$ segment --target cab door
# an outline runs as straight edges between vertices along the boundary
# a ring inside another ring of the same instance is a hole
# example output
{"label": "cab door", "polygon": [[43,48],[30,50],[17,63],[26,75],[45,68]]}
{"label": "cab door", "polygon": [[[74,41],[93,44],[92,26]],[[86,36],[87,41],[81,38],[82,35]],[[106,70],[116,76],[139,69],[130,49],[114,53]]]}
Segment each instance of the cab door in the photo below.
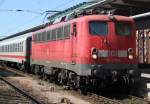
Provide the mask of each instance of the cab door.
{"label": "cab door", "polygon": [[70,27],[72,27],[71,31],[72,29],[71,33],[71,37],[72,47],[72,64],[76,64],[77,52],[77,23],[76,22],[71,24],[73,25]]}

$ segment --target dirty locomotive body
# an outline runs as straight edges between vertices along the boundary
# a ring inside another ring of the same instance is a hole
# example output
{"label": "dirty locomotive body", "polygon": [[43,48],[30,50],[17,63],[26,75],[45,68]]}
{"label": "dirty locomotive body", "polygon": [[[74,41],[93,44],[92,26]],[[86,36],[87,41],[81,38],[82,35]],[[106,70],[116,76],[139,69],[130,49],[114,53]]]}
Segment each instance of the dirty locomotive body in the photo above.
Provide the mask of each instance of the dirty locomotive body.
{"label": "dirty locomotive body", "polygon": [[93,86],[90,88],[101,88],[110,85],[119,81],[125,84],[130,84],[139,78],[139,73],[137,67],[136,45],[135,26],[134,21],[130,18],[122,16],[95,15],[88,15],[66,21],[62,21],[58,23],[52,24],[44,28],[37,31],[17,36],[2,40],[0,44],[0,61],[9,65],[14,65],[18,67],[23,70],[26,70],[33,73],[38,74],[42,76],[51,80],[54,80],[61,84],[78,88],[82,86]]}

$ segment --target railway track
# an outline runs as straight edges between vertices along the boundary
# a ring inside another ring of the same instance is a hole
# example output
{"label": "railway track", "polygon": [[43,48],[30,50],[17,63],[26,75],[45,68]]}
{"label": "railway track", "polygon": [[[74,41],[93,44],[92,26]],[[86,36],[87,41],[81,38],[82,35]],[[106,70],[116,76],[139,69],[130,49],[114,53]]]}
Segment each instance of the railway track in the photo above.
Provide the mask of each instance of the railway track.
{"label": "railway track", "polygon": [[[82,98],[87,100],[88,101],[92,103],[90,104],[124,104],[122,102],[114,99],[110,99],[106,97],[95,94],[89,94],[86,96],[82,96]],[[80,94],[80,96],[81,96],[81,95]]]}
{"label": "railway track", "polygon": [[[80,91],[68,90],[67,92],[71,93],[72,95],[79,96],[85,100],[89,101],[91,104],[123,104],[121,102],[113,99],[110,99],[106,97],[100,96],[96,94],[90,93],[87,95],[86,96],[81,94]],[[33,77],[39,78],[37,76],[33,75],[30,74],[30,75],[26,73],[25,74],[21,73],[23,72],[15,69],[16,70],[12,70],[12,68],[6,68],[6,70],[8,70],[20,75],[28,77],[28,76]],[[67,102],[67,104],[71,104],[73,103]]]}
{"label": "railway track", "polygon": [[43,104],[43,103],[34,98],[34,97],[30,95],[26,92],[18,88],[10,82],[4,78],[2,77],[0,77],[0,104]]}
{"label": "railway track", "polygon": [[[150,104],[150,102],[146,100],[135,96],[130,95],[126,95],[128,96],[124,99],[120,99],[122,100],[116,98],[112,98],[105,96],[103,96],[91,93],[88,93],[86,96],[81,94],[80,91],[68,90],[66,91],[69,93],[70,93],[75,96],[80,97],[80,98],[85,100],[89,102],[91,103],[89,104]],[[28,74],[26,73],[21,72],[23,71],[16,70],[12,70],[12,68],[6,68],[6,70],[8,70],[20,75],[28,77],[31,76],[29,77],[34,77],[38,79],[39,80],[37,76]],[[71,104],[73,103],[69,102],[65,101],[68,102],[64,104]],[[67,98],[62,99],[64,100],[64,99],[66,100]],[[58,86],[57,84],[56,86]],[[69,101],[69,99],[67,100]]]}
{"label": "railway track", "polygon": [[129,96],[129,100],[130,98],[129,103],[134,104],[150,104],[150,101],[147,100],[136,96],[130,95]]}

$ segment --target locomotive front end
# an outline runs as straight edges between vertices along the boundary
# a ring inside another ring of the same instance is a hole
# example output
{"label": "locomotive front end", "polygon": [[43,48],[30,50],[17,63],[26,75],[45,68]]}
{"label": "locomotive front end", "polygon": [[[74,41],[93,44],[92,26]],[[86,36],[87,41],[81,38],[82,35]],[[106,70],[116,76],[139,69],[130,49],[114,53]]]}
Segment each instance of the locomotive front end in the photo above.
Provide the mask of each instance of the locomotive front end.
{"label": "locomotive front end", "polygon": [[108,19],[101,20],[97,20],[99,19],[89,21],[89,32],[91,36],[91,55],[92,71],[92,75],[108,84],[111,84],[117,82],[122,82],[126,84],[132,84],[139,78],[140,74],[137,68],[137,64],[136,45],[136,41],[135,28],[134,21],[131,19],[127,17],[119,16],[108,16]]}

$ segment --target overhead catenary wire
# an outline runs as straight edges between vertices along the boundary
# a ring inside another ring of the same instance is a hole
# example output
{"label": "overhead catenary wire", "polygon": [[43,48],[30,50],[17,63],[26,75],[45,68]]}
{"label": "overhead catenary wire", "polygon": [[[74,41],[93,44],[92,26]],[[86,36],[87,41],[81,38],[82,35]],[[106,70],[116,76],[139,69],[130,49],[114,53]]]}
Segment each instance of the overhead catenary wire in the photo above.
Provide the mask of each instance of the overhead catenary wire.
{"label": "overhead catenary wire", "polygon": [[53,10],[48,10],[41,12],[30,10],[16,9],[17,10],[9,9],[0,9],[0,12],[24,12],[38,14],[43,15],[43,14],[48,12],[49,13],[56,13],[61,11]]}

